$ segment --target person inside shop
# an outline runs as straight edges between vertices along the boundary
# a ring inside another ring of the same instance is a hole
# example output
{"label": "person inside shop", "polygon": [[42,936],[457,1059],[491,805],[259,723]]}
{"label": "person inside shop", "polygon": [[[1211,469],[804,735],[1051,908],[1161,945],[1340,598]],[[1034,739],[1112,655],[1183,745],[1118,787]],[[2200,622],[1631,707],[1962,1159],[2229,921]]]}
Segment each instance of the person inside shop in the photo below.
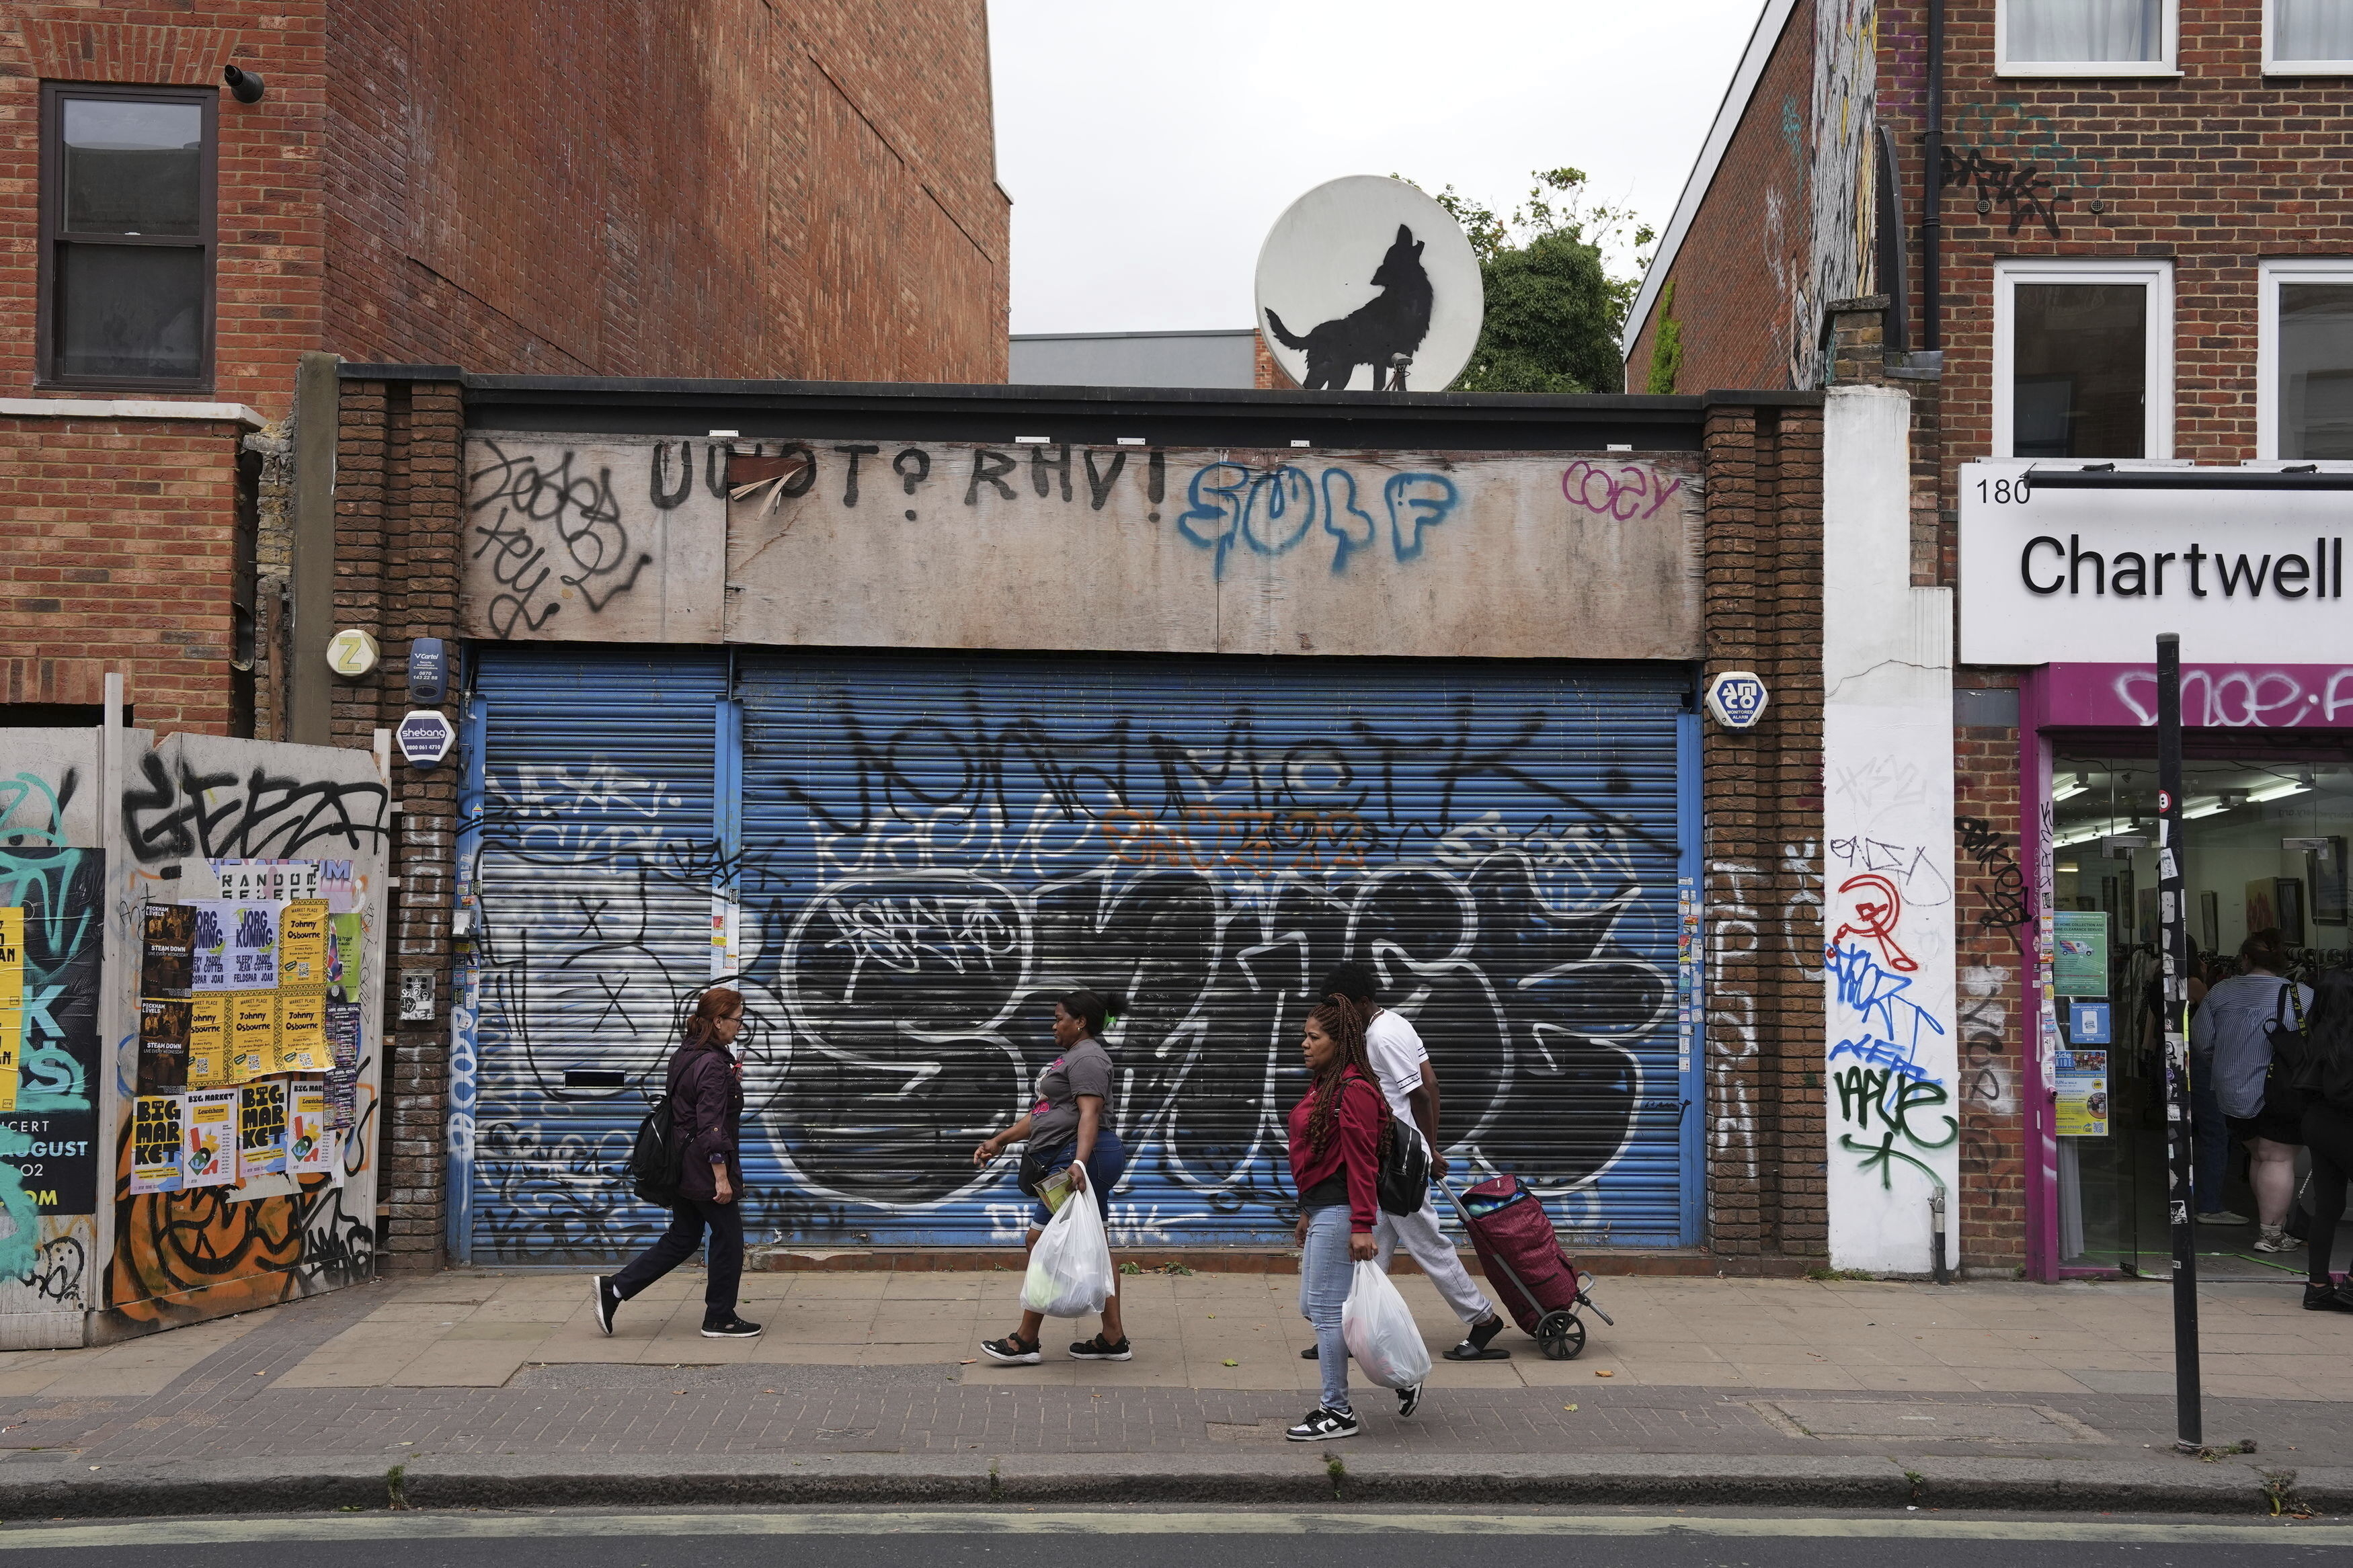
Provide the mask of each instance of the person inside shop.
{"label": "person inside shop", "polygon": [[[1068,1170],[1073,1202],[1090,1194],[1109,1227],[1111,1196],[1126,1166],[1127,1150],[1112,1125],[1115,1064],[1102,1037],[1120,1011],[1117,998],[1082,988],[1063,994],[1053,1006],[1052,1037],[1060,1052],[1036,1079],[1035,1104],[1029,1114],[975,1148],[973,1164],[987,1165],[1015,1143],[1026,1142],[1036,1155],[1024,1161],[1025,1173]],[[1105,1299],[1099,1334],[1070,1345],[1068,1354],[1078,1361],[1131,1361],[1133,1350],[1124,1331],[1120,1297],[1115,1293]],[[982,1344],[983,1352],[997,1363],[1037,1365],[1041,1360],[1042,1313],[1026,1310],[1015,1332]],[[1035,1248],[1054,1212],[1042,1199],[1035,1203],[1024,1254]]]}
{"label": "person inside shop", "polygon": [[592,1280],[598,1328],[609,1337],[617,1307],[692,1257],[708,1230],[703,1338],[757,1338],[763,1327],[741,1317],[736,1309],[744,1254],[742,1212],[743,1180],[738,1150],[744,1100],[741,1061],[731,1049],[744,1025],[742,994],[728,987],[712,987],[702,995],[668,1067],[666,1088],[674,1131],[683,1152],[671,1222],[662,1236],[618,1272]]}
{"label": "person inside shop", "polygon": [[2282,933],[2276,927],[2251,932],[2239,949],[2242,972],[2214,984],[2192,1017],[2190,1035],[2193,1084],[2204,1061],[2228,1128],[2247,1148],[2259,1229],[2253,1248],[2265,1253],[2284,1253],[2295,1245],[2284,1229],[2295,1186],[2295,1150],[2304,1142],[2300,1114],[2265,1106],[2265,1079],[2272,1056],[2271,1026],[2293,1026],[2311,1008],[2312,989],[2282,978],[2288,963]]}
{"label": "person inside shop", "polygon": [[2333,1282],[2330,1263],[2337,1226],[2347,1206],[2348,1180],[2353,1180],[2353,969],[2338,967],[2318,975],[2306,1028],[2306,1057],[2311,1073],[2301,1128],[2311,1159],[2309,1187],[2311,1218],[2307,1239],[2307,1279],[2302,1303],[2306,1310],[2353,1313],[2353,1277]]}
{"label": "person inside shop", "polygon": [[[1288,1155],[1302,1209],[1295,1234],[1302,1249],[1300,1310],[1316,1332],[1321,1386],[1321,1404],[1284,1434],[1291,1442],[1314,1442],[1355,1436],[1361,1428],[1349,1394],[1347,1351],[1341,1324],[1356,1263],[1377,1258],[1377,1183],[1393,1121],[1366,1053],[1365,1032],[1371,1006],[1344,999],[1328,1000],[1311,1012],[1303,1026],[1301,1050],[1312,1080],[1287,1120]],[[1398,1415],[1412,1416],[1423,1393],[1419,1384],[1398,1391]]]}

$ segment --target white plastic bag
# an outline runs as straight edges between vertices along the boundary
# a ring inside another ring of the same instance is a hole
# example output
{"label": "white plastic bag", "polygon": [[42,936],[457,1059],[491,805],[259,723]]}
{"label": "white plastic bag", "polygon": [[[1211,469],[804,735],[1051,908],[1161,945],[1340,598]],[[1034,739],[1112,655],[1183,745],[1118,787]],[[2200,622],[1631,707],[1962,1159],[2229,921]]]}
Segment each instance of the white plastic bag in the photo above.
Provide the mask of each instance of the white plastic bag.
{"label": "white plastic bag", "polygon": [[1370,1382],[1398,1391],[1418,1385],[1427,1378],[1431,1367],[1430,1353],[1405,1300],[1377,1263],[1367,1260],[1355,1264],[1350,1292],[1343,1308],[1342,1330],[1348,1352]]}
{"label": "white plastic bag", "polygon": [[1050,1317],[1073,1318],[1100,1312],[1116,1288],[1107,1239],[1092,1189],[1071,1195],[1053,1215],[1032,1251],[1022,1294],[1022,1306]]}

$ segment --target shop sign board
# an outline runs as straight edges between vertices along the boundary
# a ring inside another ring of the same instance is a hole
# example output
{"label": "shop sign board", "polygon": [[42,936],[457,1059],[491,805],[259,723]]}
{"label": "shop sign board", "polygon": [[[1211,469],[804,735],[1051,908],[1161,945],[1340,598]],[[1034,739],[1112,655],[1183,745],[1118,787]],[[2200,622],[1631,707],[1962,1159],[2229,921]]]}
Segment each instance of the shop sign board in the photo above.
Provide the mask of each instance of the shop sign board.
{"label": "shop sign board", "polygon": [[2160,632],[2179,634],[2185,661],[2285,660],[2307,664],[2353,653],[2353,617],[2345,596],[2348,491],[2200,487],[2062,489],[2033,483],[2033,462],[1989,461],[1964,465],[1960,489],[1960,658],[1974,664],[2113,663],[2147,658]]}

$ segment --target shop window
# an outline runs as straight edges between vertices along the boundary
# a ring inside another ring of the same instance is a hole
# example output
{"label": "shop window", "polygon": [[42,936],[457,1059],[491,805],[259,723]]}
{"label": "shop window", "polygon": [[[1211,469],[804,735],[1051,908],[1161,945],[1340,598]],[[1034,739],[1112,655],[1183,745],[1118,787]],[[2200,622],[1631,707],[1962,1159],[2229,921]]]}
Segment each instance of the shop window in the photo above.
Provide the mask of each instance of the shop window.
{"label": "shop window", "polygon": [[[2054,942],[2050,966],[2061,1045],[2083,1079],[2095,1082],[2105,1116],[2086,1106],[2057,1121],[2061,1259],[2160,1276],[2170,1267],[2160,945],[2162,923],[2157,762],[2148,754],[2060,746],[2052,760],[2049,853]],[[2253,931],[2276,929],[2289,952],[2289,971],[2303,981],[2348,961],[2353,942],[2353,770],[2329,744],[2296,751],[2274,743],[2233,755],[2224,732],[2198,732],[2183,766],[2184,844],[2179,862],[2193,973],[2201,987],[2239,971],[2238,948]],[[2255,1237],[2252,1225],[2200,1225],[2200,1273],[2213,1277],[2268,1275],[2274,1266],[2246,1250]],[[2210,1150],[2206,1170],[2223,1188],[2200,1194],[2201,1212],[2256,1213],[2242,1172]],[[2194,706],[2210,697],[2193,679],[2186,697]]]}
{"label": "shop window", "polygon": [[2171,295],[2169,272],[2162,266],[2077,265],[2039,262],[1997,264],[1993,457],[2111,459],[2166,458],[2171,456]]}
{"label": "shop window", "polygon": [[2265,264],[2261,276],[2259,363],[2258,458],[2293,460],[2353,460],[2353,259],[2320,261],[2295,260]]}
{"label": "shop window", "polygon": [[135,89],[48,83],[43,88],[42,123],[39,375],[52,384],[153,390],[203,390],[210,384],[215,248],[215,129],[217,94],[208,89]]}
{"label": "shop window", "polygon": [[2270,74],[2323,74],[2353,73],[2353,0],[2265,0],[2263,69]]}
{"label": "shop window", "polygon": [[2024,76],[2098,75],[2177,75],[2178,0],[1998,0],[1997,21],[1999,74]]}

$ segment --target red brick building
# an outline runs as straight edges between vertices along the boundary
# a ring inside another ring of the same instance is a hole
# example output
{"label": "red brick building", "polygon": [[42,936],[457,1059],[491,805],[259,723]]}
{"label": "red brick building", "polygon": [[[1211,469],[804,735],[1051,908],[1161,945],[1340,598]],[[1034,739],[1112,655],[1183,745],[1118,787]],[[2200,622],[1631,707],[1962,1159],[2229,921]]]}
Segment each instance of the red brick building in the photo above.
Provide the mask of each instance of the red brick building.
{"label": "red brick building", "polygon": [[[2069,662],[2037,663],[2021,638],[1972,635],[1970,609],[2021,569],[1978,545],[1980,586],[1968,570],[1978,479],[2053,468],[2126,471],[2121,486],[2211,486],[2210,476],[2130,479],[2137,468],[2213,464],[2270,472],[2227,481],[2263,493],[2334,484],[2353,458],[2353,5],[2333,0],[1768,0],[1633,310],[1626,347],[1629,384],[1662,390],[1890,382],[1913,394],[1912,580],[1959,595],[1955,745],[1961,1057],[1969,1082],[1962,1124],[1964,1249],[2044,1274],[2148,1266],[2164,1251],[2162,1032],[2141,998],[2157,937],[2152,752],[2137,701],[2151,648],[2138,634]],[[2275,918],[2303,969],[2345,961],[2341,851],[2283,847],[2341,837],[2353,798],[2328,783],[2348,738],[2318,694],[2353,651],[2353,627],[2316,617],[2298,665],[2261,666],[2226,634],[2186,637],[2192,726],[2189,942],[2228,962],[2244,934]],[[2052,921],[2104,921],[2115,1029],[2097,1132],[2061,1105],[2074,1030],[2066,976],[2052,978]],[[2220,1190],[2201,1173],[2199,1210],[2263,1212],[2233,1170]],[[2196,699],[2262,679],[2295,685],[2295,700],[2227,705]],[[2218,1222],[2200,1244],[2229,1255],[2256,1233]],[[2223,733],[2286,726],[2289,738]]]}
{"label": "red brick building", "polygon": [[0,5],[0,177],[13,195],[0,272],[0,472],[6,479],[0,708],[15,722],[91,722],[104,670],[122,670],[140,725],[327,742],[331,700],[322,653],[332,626],[332,374],[317,377],[316,438],[306,447],[297,415],[300,357],[463,364],[475,373],[974,382],[1005,379],[1008,200],[994,180],[985,11],[978,0],[839,1],[778,11],[751,0],[582,7],[541,0],[490,8],[427,0],[227,0],[221,5]]}

